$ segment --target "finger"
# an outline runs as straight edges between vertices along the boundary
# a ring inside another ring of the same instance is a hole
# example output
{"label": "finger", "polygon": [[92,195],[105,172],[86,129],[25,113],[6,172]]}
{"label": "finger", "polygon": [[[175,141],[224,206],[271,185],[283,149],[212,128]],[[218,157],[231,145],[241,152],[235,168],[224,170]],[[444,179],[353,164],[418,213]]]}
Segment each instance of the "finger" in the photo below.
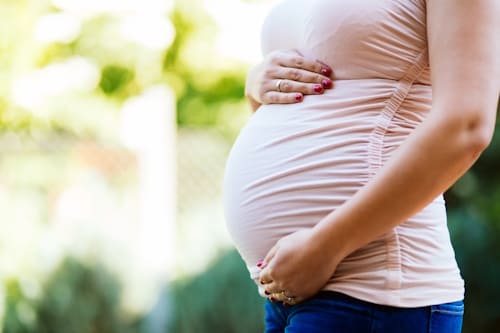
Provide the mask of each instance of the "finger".
{"label": "finger", "polygon": [[259,283],[264,286],[266,286],[273,282],[272,275],[271,277],[270,271],[268,267],[264,267],[260,273],[259,276]]}
{"label": "finger", "polygon": [[293,68],[282,67],[281,69],[277,70],[274,76],[277,78],[290,80],[292,82],[313,83],[321,85],[325,88],[332,88],[333,84],[332,80],[328,77],[324,75],[309,71],[301,69]]}
{"label": "finger", "polygon": [[272,259],[278,250],[279,248],[279,246],[277,242],[273,247],[269,250],[264,258],[263,262],[263,266],[268,266],[269,263]]}
{"label": "finger", "polygon": [[261,268],[262,270],[259,275],[259,280],[262,285],[266,285],[266,286],[273,282],[273,278],[271,272],[271,268],[269,265],[269,263],[272,259],[277,250],[278,247],[275,245],[267,254],[263,261],[262,262]]}
{"label": "finger", "polygon": [[301,303],[307,299],[300,297],[293,297],[292,299],[288,299],[283,301],[283,305],[286,307],[287,306],[291,306],[296,305],[300,303]]}
{"label": "finger", "polygon": [[283,291],[280,291],[276,293],[272,293],[269,297],[270,300],[274,301],[278,301],[283,302],[287,300],[287,297],[285,296]]}
{"label": "finger", "polygon": [[[285,93],[301,92],[304,95],[314,95],[314,94],[318,95],[323,93],[325,89],[323,85],[319,83],[307,83],[297,82],[289,80],[283,79],[279,83],[280,92]],[[268,89],[268,91],[276,89],[277,84],[275,80],[267,82],[264,89]],[[331,87],[331,82],[328,78],[330,85]]]}
{"label": "finger", "polygon": [[300,297],[290,296],[286,291],[282,290],[281,290],[277,292],[270,292],[266,290],[265,293],[268,297],[270,301],[275,302],[277,301],[282,302],[285,306],[288,305],[294,305],[299,303],[306,299],[302,297]]}
{"label": "finger", "polygon": [[272,281],[264,284],[264,294],[272,301],[280,301],[291,305],[298,304],[308,298],[303,296],[305,295],[299,296],[295,294],[276,281]]}
{"label": "finger", "polygon": [[283,295],[282,296],[276,295],[283,292],[283,288],[275,281],[271,281],[271,282],[264,284],[264,293],[269,296],[276,296],[276,298],[281,298]]}
{"label": "finger", "polygon": [[289,104],[301,102],[303,99],[303,93],[297,92],[289,92],[287,93],[283,92],[271,91],[267,91],[262,97],[262,103],[265,104]]}
{"label": "finger", "polygon": [[333,73],[332,69],[327,65],[319,61],[311,59],[302,55],[294,50],[288,50],[290,51],[275,54],[275,62],[279,65],[285,67],[302,69],[320,74],[330,78]]}

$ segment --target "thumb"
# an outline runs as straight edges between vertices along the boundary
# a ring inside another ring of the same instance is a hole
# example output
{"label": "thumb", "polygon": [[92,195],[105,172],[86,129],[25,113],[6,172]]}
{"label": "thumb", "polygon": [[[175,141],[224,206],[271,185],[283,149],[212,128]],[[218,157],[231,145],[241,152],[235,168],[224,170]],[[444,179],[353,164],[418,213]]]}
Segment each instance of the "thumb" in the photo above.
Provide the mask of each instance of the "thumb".
{"label": "thumb", "polygon": [[271,272],[269,264],[272,260],[279,247],[278,247],[277,243],[267,254],[263,261],[262,259],[262,265],[259,267],[262,269],[260,273],[259,279],[261,284],[267,284],[272,282],[273,280],[271,276]]}
{"label": "thumb", "polygon": [[261,268],[263,268],[267,266],[271,261],[275,255],[279,247],[277,243],[276,245],[273,246],[269,251],[262,262],[262,264]]}

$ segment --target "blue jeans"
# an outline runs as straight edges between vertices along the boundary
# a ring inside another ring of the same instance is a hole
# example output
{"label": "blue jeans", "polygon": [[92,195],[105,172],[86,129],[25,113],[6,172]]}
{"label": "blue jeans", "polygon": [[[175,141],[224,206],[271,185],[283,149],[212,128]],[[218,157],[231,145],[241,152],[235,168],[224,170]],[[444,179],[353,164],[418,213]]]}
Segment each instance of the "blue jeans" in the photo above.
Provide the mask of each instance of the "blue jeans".
{"label": "blue jeans", "polygon": [[265,319],[266,325],[266,333],[412,333],[461,333],[464,305],[462,301],[415,308],[401,308],[374,304],[353,298],[341,293],[330,291],[322,291],[307,301],[290,307],[284,307],[281,302],[271,303],[268,299],[265,305],[266,315]]}

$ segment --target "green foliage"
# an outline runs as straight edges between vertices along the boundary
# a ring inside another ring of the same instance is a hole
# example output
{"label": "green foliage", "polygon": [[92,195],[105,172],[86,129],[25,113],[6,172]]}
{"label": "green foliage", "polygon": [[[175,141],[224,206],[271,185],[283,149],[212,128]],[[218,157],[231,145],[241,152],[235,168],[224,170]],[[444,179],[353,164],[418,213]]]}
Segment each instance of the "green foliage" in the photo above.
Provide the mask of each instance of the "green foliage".
{"label": "green foliage", "polygon": [[107,65],[102,69],[101,76],[101,80],[99,86],[103,92],[107,95],[112,95],[117,93],[124,89],[128,83],[130,83],[134,78],[134,72],[130,69],[126,68],[122,66],[114,65]]}
{"label": "green foliage", "polygon": [[[234,137],[241,123],[239,114],[247,111],[242,107],[245,72],[249,65],[221,58],[213,48],[217,35],[217,26],[199,0],[176,1],[170,19],[175,28],[175,37],[171,46],[160,55],[157,68],[146,60],[157,61],[152,52],[120,39],[116,34],[116,28],[119,23],[116,17],[105,14],[88,19],[83,22],[81,31],[76,39],[68,43],[55,42],[50,44],[38,45],[32,40],[33,26],[20,25],[23,11],[28,11],[33,15],[29,19],[31,23],[48,11],[54,11],[46,0],[38,5],[30,3],[17,4],[13,3],[0,3],[0,17],[8,27],[20,26],[15,36],[11,34],[12,29],[4,30],[0,28],[0,50],[4,51],[0,56],[0,68],[5,68],[0,85],[0,128],[17,131],[29,128],[50,132],[55,123],[64,130],[78,135],[83,131],[98,137],[100,129],[97,124],[94,129],[86,127],[84,122],[77,121],[81,128],[64,119],[44,119],[47,126],[40,126],[37,116],[14,103],[10,95],[10,85],[20,74],[77,56],[89,59],[99,67],[101,74],[98,89],[81,98],[71,95],[67,102],[73,105],[81,104],[84,99],[99,101],[99,110],[96,115],[115,111],[118,107],[106,107],[109,103],[122,102],[131,97],[138,95],[151,84],[165,82],[171,85],[177,97],[177,120],[179,126],[203,126],[216,127]],[[234,109],[230,117],[224,110],[227,105],[231,105]],[[236,126],[227,126],[227,123],[236,120]],[[60,114],[52,108],[51,114]],[[79,113],[74,111],[75,116]]]}
{"label": "green foliage", "polygon": [[466,308],[464,320],[464,333],[484,333],[497,331],[500,326],[500,286],[498,282],[500,278],[500,175],[498,171],[498,165],[500,153],[500,127],[497,125],[492,142],[470,171],[459,180],[446,194],[446,199],[449,218],[449,225],[458,263],[466,284]]}
{"label": "green foliage", "polygon": [[457,258],[463,276],[465,280],[466,291],[465,304],[466,309],[464,317],[464,333],[480,333],[495,332],[500,326],[500,287],[498,283],[500,275],[500,246],[498,230],[481,219],[480,214],[475,213],[473,209],[456,208],[449,216],[451,230]]}
{"label": "green foliage", "polygon": [[56,61],[62,61],[70,57],[75,54],[75,43],[66,44],[62,43],[53,43],[43,48],[38,56],[35,61],[36,66],[40,68],[48,65]]}
{"label": "green foliage", "polygon": [[189,18],[189,14],[182,11],[178,7],[174,9],[174,10],[170,16],[171,22],[175,26],[176,30],[176,35],[168,51],[166,52],[163,63],[163,69],[166,71],[171,71],[176,69],[176,65],[179,61],[179,54],[182,47],[191,36],[196,29],[196,22],[191,18]]}
{"label": "green foliage", "polygon": [[[183,55],[188,54],[193,40],[200,40],[207,44],[213,42],[205,40],[204,36],[200,37],[201,31],[214,28],[214,22],[207,18],[206,14],[201,12],[192,13],[189,7],[182,6],[178,3],[177,9],[172,13],[171,18],[177,32],[175,40],[165,56],[163,67],[177,93],[178,100],[177,109],[177,117],[179,126],[225,126],[220,116],[223,105],[243,100],[244,85],[246,66],[241,64],[227,64],[219,68],[213,68],[209,60],[215,55],[209,53],[200,58],[205,60],[205,64],[201,63],[189,63]],[[240,107],[239,110],[235,110],[235,119],[237,111],[241,111]]]}
{"label": "green foliage", "polygon": [[7,297],[3,333],[9,333],[131,333],[136,332],[121,312],[119,304],[121,290],[118,282],[105,268],[99,265],[88,266],[72,258],[67,258],[49,278],[43,288],[42,296],[38,299],[29,299],[21,289],[18,281],[10,281],[7,285]]}
{"label": "green foliage", "polygon": [[[193,12],[190,8],[178,3],[170,18],[176,28],[177,33],[173,43],[165,55],[163,65],[167,80],[172,86],[176,92],[177,98],[177,121],[179,126],[209,126],[224,129],[226,123],[238,118],[237,114],[246,111],[241,106],[234,110],[232,119],[223,116],[224,105],[243,101],[245,76],[247,65],[235,63],[227,63],[223,66],[218,67],[210,62],[218,62],[214,54],[204,54],[201,58],[204,63],[193,63],[188,61],[184,55],[192,53],[192,43],[212,43],[206,40],[205,35],[200,36],[203,31],[214,30],[215,26],[205,13],[198,11]],[[199,48],[198,52],[204,52],[205,46]]]}
{"label": "green foliage", "polygon": [[4,333],[29,333],[33,332],[35,322],[34,321],[34,313],[30,299],[25,296],[21,288],[19,281],[15,280],[10,280],[5,283],[6,295],[4,317],[4,323],[2,331]]}
{"label": "green foliage", "polygon": [[234,250],[224,254],[204,273],[187,281],[182,281],[173,285],[172,290],[174,310],[171,326],[168,332],[175,333],[209,333],[213,332],[222,333],[254,333],[263,331],[263,299],[259,296],[255,284],[249,279],[249,274],[240,257]]}
{"label": "green foliage", "polygon": [[469,207],[475,210],[475,214],[479,215],[482,221],[495,227],[492,231],[500,237],[500,175],[498,171],[500,152],[500,126],[496,125],[495,132],[491,144],[482,154],[478,160],[474,165],[447,193],[447,206],[450,211],[464,207]]}
{"label": "green foliage", "polygon": [[[214,82],[205,87],[200,87],[194,79],[186,84],[186,91],[178,98],[178,107],[177,116],[179,125],[184,126],[224,126],[219,121],[223,106],[231,102],[240,100],[244,90],[244,76],[240,73],[227,73]],[[237,109],[233,112],[242,112]]]}

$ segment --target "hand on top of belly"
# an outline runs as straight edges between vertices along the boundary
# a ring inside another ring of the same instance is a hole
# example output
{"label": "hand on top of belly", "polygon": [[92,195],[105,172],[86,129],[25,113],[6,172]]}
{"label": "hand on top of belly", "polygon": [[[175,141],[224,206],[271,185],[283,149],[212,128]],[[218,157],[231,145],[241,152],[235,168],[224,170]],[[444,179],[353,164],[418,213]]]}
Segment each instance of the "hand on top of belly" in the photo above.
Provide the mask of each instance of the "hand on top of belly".
{"label": "hand on top of belly", "polygon": [[333,84],[331,79],[332,71],[330,67],[318,61],[305,57],[295,50],[279,50],[267,54],[262,62],[256,66],[248,73],[245,90],[245,94],[255,110],[260,104],[287,104],[301,102],[304,95],[321,94],[325,91],[323,90],[332,88]]}
{"label": "hand on top of belly", "polygon": [[260,283],[265,287],[265,292],[271,300],[282,301],[291,305],[299,303],[312,296],[318,292],[328,281],[333,274],[340,260],[327,253],[328,247],[318,242],[312,229],[303,229],[279,240],[276,244],[269,252],[266,257],[260,265],[262,269],[260,276]]}

